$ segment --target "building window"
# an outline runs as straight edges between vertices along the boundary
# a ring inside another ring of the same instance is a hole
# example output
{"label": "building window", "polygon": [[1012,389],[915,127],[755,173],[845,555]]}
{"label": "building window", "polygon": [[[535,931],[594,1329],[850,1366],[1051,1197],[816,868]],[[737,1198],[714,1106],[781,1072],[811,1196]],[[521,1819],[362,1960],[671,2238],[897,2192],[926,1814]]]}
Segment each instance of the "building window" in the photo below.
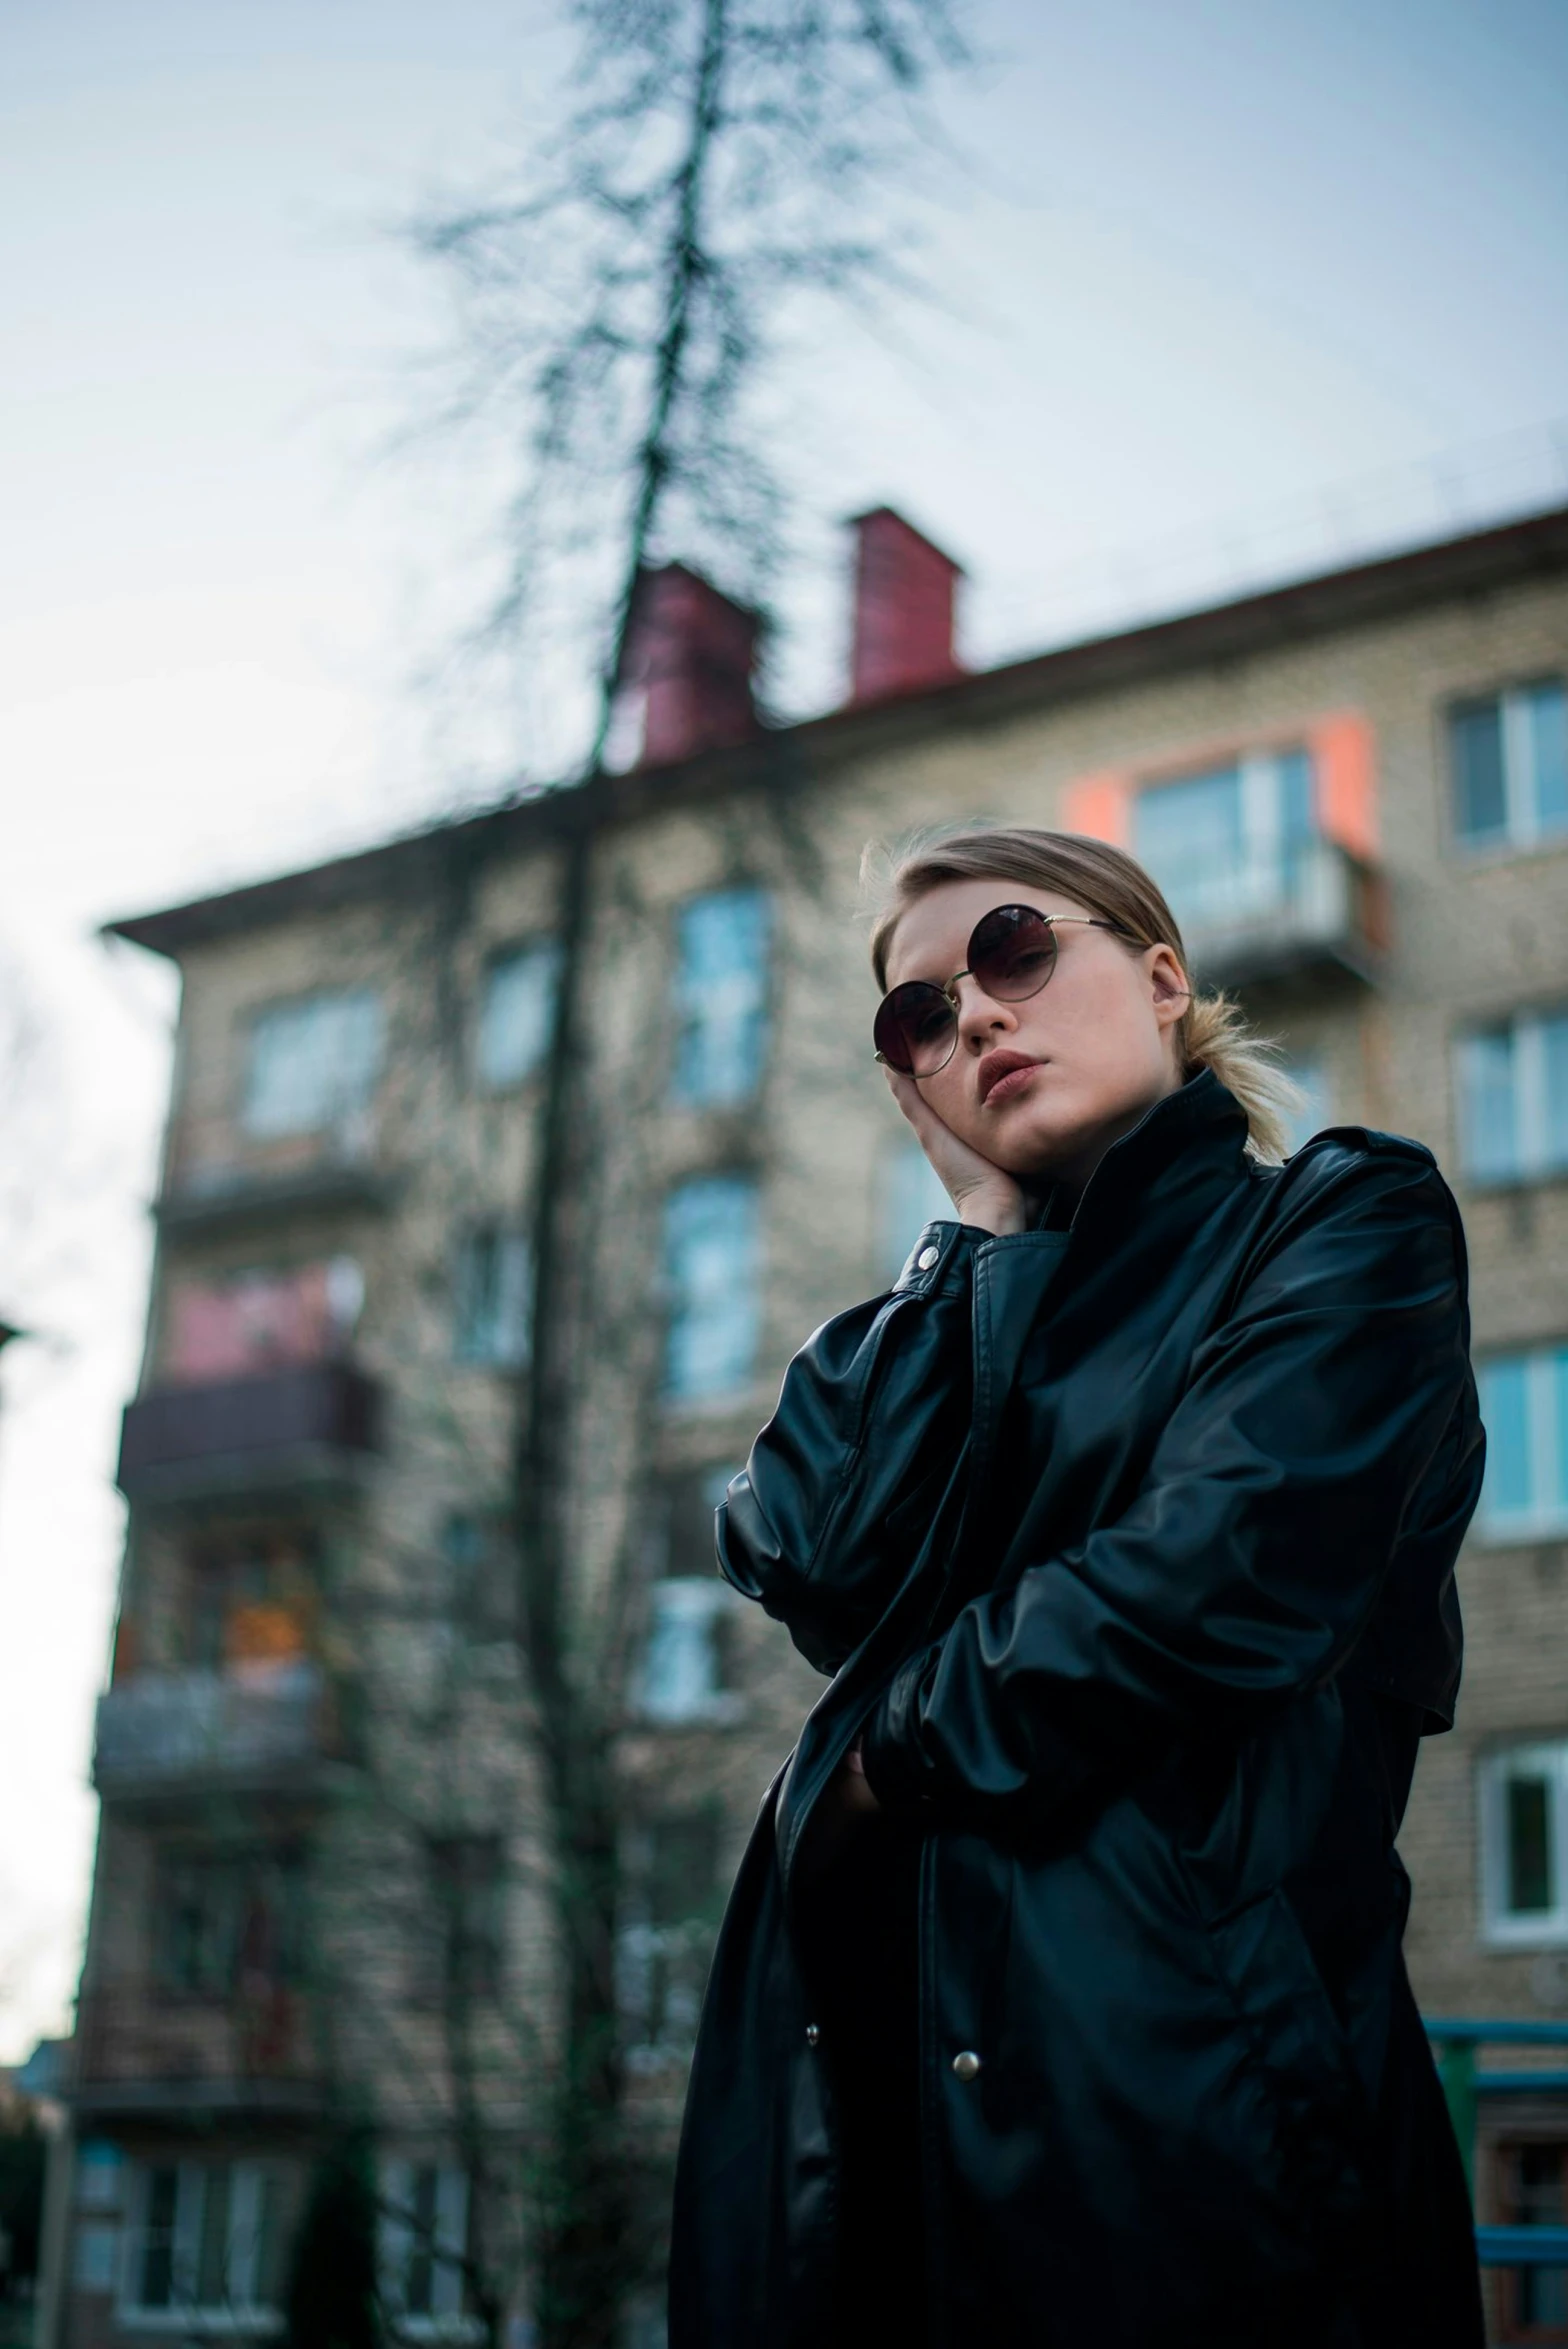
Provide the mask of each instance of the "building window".
{"label": "building window", "polygon": [[528,1361],[531,1276],[528,1242],[520,1233],[495,1224],[478,1226],[462,1236],[457,1249],[454,1312],[454,1354],[457,1361],[513,1370]]}
{"label": "building window", "polygon": [[1568,1347],[1552,1346],[1493,1357],[1477,1366],[1477,1377],[1488,1448],[1485,1477],[1478,1515],[1478,1532],[1489,1542],[1503,1542],[1547,1538],[1568,1533]]}
{"label": "building window", "polygon": [[154,1974],[162,1990],[176,1996],[229,2000],[240,1993],[288,1984],[299,1973],[304,1871],[300,1853],[164,1852],[157,1854],[152,1920]]}
{"label": "building window", "polygon": [[716,1808],[703,1807],[654,1819],[630,1837],[625,1859],[626,1909],[618,1945],[618,1992],[630,2069],[646,2072],[689,2060],[717,1922],[719,1895],[720,1818]]}
{"label": "building window", "polygon": [[665,1209],[665,1263],[669,1310],[666,1357],[666,1391],[673,1400],[695,1402],[722,1397],[744,1387],[752,1374],[758,1337],[759,1216],[756,1183],[740,1177],[709,1177],[687,1183],[672,1193]]}
{"label": "building window", "polygon": [[[1499,2222],[1508,2226],[1561,2228],[1568,2224],[1568,2143],[1550,2140],[1497,2145],[1494,2156]],[[1507,2270],[1499,2277],[1502,2342],[1568,2343],[1568,2269],[1530,2265]]]}
{"label": "building window", "polygon": [[1525,1014],[1461,1037],[1458,1047],[1458,1089],[1461,1162],[1470,1181],[1480,1184],[1529,1181],[1568,1171],[1568,1010]]}
{"label": "building window", "polygon": [[919,1143],[911,1139],[900,1141],[884,1152],[879,1163],[876,1219],[877,1269],[886,1287],[896,1281],[920,1232],[929,1221],[957,1221],[957,1212]]}
{"label": "building window", "polygon": [[1449,716],[1456,836],[1466,846],[1512,845],[1524,848],[1568,830],[1568,718],[1563,681],[1551,678],[1457,705]]}
{"label": "building window", "polygon": [[468,2182],[463,2170],[450,2164],[392,2159],[380,2164],[382,2210],[379,2223],[378,2266],[382,2302],[402,2333],[435,2332],[441,2319],[461,2318],[468,2308],[463,2263],[467,2252]]}
{"label": "building window", "polygon": [[648,1720],[664,1725],[719,1724],[735,1721],[742,1709],[738,1694],[725,1684],[728,1678],[725,1633],[736,1595],[713,1572],[705,1576],[666,1576],[651,1584],[649,1633],[641,1680],[640,1710]]}
{"label": "building window", "polygon": [[203,1671],[244,1671],[255,1666],[294,1663],[311,1652],[319,1593],[319,1573],[313,1534],[303,1526],[236,1526],[220,1540],[194,1543],[185,1558],[185,1650],[188,1663]]}
{"label": "building window", "polygon": [[125,2271],[126,2305],[130,2312],[169,2310],[188,2316],[228,2320],[228,2328],[237,2330],[240,2320],[272,2317],[279,2295],[279,2173],[273,2164],[182,2161],[145,2166],[137,2175],[132,2234]]}
{"label": "building window", "polygon": [[365,1119],[379,1073],[383,1035],[382,1010],[377,994],[363,989],[319,994],[264,1009],[251,1020],[242,1115],[244,1130],[257,1139],[267,1139],[334,1131],[348,1147],[361,1146],[367,1138]]}
{"label": "building window", "polygon": [[538,943],[499,956],[490,963],[484,976],[477,1044],[477,1066],[480,1083],[488,1090],[508,1089],[532,1075],[542,1061],[549,1045],[560,965],[560,949],[554,942]]}
{"label": "building window", "polygon": [[120,2231],[117,2225],[80,2218],[75,2228],[70,2279],[75,2290],[89,2293],[108,2294],[114,2290],[121,2249]]}
{"label": "building window", "polygon": [[1312,760],[1306,748],[1295,748],[1249,756],[1211,771],[1144,788],[1134,801],[1134,849],[1162,886],[1179,922],[1197,932],[1269,915],[1308,910],[1305,900],[1323,882],[1324,860],[1315,816]]}
{"label": "building window", "polygon": [[1524,1746],[1490,1756],[1481,1768],[1483,1903],[1487,1937],[1496,1944],[1544,1946],[1568,1945],[1568,1741]]}
{"label": "building window", "polygon": [[716,1571],[715,1513],[736,1470],[729,1465],[670,1476],[655,1490],[649,1515],[650,1614],[637,1698],[643,1717],[658,1724],[725,1723],[738,1719],[743,1708],[735,1687],[730,1635],[740,1601]]}
{"label": "building window", "polygon": [[87,2138],[78,2143],[75,2163],[74,2196],[78,2209],[100,2212],[121,2210],[125,2167],[123,2149],[111,2140]]}
{"label": "building window", "polygon": [[677,928],[676,1012],[678,1021],[673,1090],[678,1102],[715,1108],[749,1101],[760,1083],[766,1036],[766,1005],[770,907],[760,890],[736,889],[695,898],[680,910]]}
{"label": "building window", "polygon": [[253,1376],[290,1365],[339,1357],[347,1350],[364,1303],[364,1279],[355,1259],[342,1257],[285,1270],[251,1269],[217,1281],[180,1281],[171,1286],[165,1374],[171,1384],[195,1384]]}

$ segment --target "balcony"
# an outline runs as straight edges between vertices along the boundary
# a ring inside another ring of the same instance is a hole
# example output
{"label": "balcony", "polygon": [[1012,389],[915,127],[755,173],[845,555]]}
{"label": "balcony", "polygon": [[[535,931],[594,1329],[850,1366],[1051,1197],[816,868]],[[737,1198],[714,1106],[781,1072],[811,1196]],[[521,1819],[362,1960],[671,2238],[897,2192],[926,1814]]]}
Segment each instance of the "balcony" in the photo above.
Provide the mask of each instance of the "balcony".
{"label": "balcony", "polygon": [[168,1239],[199,1238],[263,1229],[304,1214],[385,1213],[393,1203],[398,1185],[389,1170],[364,1145],[342,1146],[335,1140],[304,1155],[264,1157],[259,1150],[247,1158],[203,1161],[177,1169],[153,1210],[162,1234]]}
{"label": "balcony", "polygon": [[1387,935],[1386,884],[1382,876],[1332,841],[1316,838],[1244,863],[1183,864],[1162,858],[1156,873],[1178,920],[1204,986],[1236,986],[1291,979],[1344,976],[1365,984],[1374,976]]}
{"label": "balcony", "polygon": [[232,1492],[260,1492],[361,1481],[372,1455],[380,1449],[381,1393],[378,1383],[349,1362],[298,1363],[250,1377],[152,1390],[125,1407],[117,1480],[121,1490],[132,1501],[197,1499]]}
{"label": "balcony", "polygon": [[342,1750],[331,1693],[320,1667],[306,1658],[230,1671],[147,1672],[119,1681],[99,1698],[93,1773],[95,1788],[104,1799],[120,1802],[153,1801],[207,1791],[286,1792],[308,1789]]}
{"label": "balcony", "polygon": [[84,1990],[64,2094],[79,2116],[218,2120],[226,2116],[291,2120],[322,2114],[329,2102],[317,2012],[311,1998],[282,1984],[249,1977],[224,2001],[166,2000],[152,1984]]}

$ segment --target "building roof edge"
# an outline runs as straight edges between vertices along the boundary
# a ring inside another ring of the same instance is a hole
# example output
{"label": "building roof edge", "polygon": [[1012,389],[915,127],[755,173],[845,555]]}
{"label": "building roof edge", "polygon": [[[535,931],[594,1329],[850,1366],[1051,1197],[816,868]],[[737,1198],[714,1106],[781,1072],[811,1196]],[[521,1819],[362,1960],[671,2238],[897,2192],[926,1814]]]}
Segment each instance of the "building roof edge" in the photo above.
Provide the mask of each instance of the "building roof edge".
{"label": "building roof edge", "polygon": [[1246,656],[1303,636],[1324,634],[1447,597],[1568,569],[1568,505],[1554,508],[1064,646],[870,705],[834,709],[729,751],[702,754],[675,767],[641,770],[526,792],[324,862],[156,911],[107,921],[100,931],[169,957],[214,938],[354,901],[396,893],[427,868],[432,853],[461,860],[513,839],[548,845],[584,825],[622,824],[681,797],[706,797],[725,787],[778,774],[782,756],[796,750],[843,755],[880,734],[1007,714],[1023,704],[1105,690],[1200,661]]}

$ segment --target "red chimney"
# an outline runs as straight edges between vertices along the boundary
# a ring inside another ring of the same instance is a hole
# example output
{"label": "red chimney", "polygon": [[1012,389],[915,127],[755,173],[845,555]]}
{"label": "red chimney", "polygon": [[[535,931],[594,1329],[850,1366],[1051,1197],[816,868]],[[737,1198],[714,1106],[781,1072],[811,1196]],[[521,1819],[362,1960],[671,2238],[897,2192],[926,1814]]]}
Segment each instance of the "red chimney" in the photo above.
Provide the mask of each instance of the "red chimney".
{"label": "red chimney", "polygon": [[641,714],[641,742],[630,763],[643,767],[672,764],[703,751],[731,746],[749,738],[759,729],[752,691],[759,619],[681,563],[645,570],[639,583],[622,680],[622,694]]}
{"label": "red chimney", "polygon": [[963,672],[953,648],[955,588],[962,568],[891,508],[881,507],[851,519],[857,538],[855,578],[851,700],[858,704],[915,692],[951,681]]}

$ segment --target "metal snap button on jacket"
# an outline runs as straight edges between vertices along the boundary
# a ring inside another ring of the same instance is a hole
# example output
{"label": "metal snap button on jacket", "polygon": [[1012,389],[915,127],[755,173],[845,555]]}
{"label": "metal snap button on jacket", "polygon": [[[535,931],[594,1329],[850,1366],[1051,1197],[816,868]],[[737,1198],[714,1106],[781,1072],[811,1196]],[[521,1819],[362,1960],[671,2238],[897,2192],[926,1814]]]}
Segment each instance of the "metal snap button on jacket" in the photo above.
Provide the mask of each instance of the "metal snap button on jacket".
{"label": "metal snap button on jacket", "polygon": [[940,1252],[936,1246],[929,1246],[922,1251],[917,1259],[917,1269],[924,1271],[929,1270],[937,1263]]}
{"label": "metal snap button on jacket", "polygon": [[820,2042],[820,2029],[815,2023],[806,2025],[805,2036],[808,2046],[815,2048]]}
{"label": "metal snap button on jacket", "polygon": [[972,2050],[963,2050],[954,2056],[951,2068],[957,2078],[966,2083],[973,2081],[981,2071],[982,2065],[980,2056]]}

